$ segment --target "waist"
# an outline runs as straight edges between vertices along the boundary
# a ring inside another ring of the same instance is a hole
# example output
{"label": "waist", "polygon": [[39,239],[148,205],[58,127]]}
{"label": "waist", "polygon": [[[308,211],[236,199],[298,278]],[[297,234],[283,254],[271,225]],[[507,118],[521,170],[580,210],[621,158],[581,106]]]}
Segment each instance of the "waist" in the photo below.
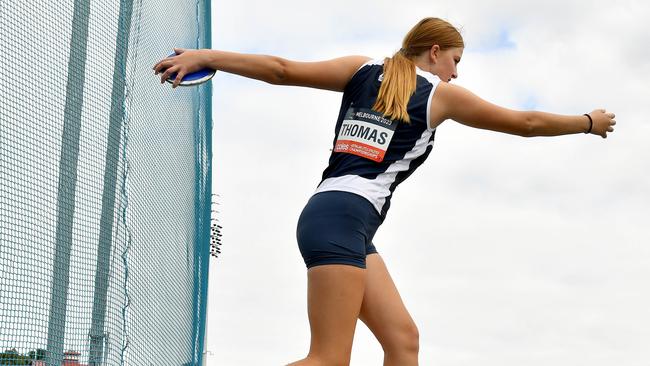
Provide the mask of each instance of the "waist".
{"label": "waist", "polygon": [[336,190],[328,190],[314,193],[305,208],[303,214],[308,213],[317,216],[337,216],[348,217],[352,219],[361,220],[362,222],[375,223],[372,225],[378,225],[383,222],[383,218],[368,199],[358,194],[352,192]]}
{"label": "waist", "polygon": [[354,194],[367,201],[380,216],[385,216],[387,205],[391,195],[391,182],[395,181],[389,177],[382,177],[388,179],[371,179],[365,178],[355,175],[348,175],[344,176],[328,178],[322,181],[316,189],[314,195],[323,192],[335,191],[346,192]]}

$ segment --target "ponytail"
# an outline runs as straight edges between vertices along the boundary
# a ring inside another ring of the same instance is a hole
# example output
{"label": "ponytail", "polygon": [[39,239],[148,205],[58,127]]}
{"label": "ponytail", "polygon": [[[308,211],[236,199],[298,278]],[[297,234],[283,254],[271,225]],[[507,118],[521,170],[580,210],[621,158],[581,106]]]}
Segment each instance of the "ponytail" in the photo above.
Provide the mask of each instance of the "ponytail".
{"label": "ponytail", "polygon": [[416,74],[414,61],[406,57],[401,50],[391,58],[384,59],[384,69],[383,80],[380,87],[376,101],[372,109],[378,112],[383,113],[384,117],[395,120],[400,120],[410,124],[410,119],[407,110],[407,106],[411,95],[415,92],[416,86]]}

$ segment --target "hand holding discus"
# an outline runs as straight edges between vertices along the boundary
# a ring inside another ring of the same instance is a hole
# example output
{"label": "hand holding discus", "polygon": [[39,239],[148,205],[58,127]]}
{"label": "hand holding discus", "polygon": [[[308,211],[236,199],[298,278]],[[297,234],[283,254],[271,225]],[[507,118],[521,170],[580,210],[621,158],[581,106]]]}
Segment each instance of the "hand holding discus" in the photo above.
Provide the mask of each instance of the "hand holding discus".
{"label": "hand holding discus", "polygon": [[179,86],[195,86],[206,82],[212,78],[217,71],[205,66],[205,57],[202,50],[190,50],[179,48],[174,48],[174,53],[154,65],[153,69],[156,75],[162,72],[161,79],[161,83],[167,82],[172,84],[172,88]]}

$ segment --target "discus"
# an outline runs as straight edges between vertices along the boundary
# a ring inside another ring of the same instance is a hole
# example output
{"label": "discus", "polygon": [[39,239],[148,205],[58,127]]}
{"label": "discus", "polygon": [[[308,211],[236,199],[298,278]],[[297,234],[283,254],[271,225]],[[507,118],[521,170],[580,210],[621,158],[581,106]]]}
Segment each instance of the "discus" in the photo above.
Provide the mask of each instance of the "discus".
{"label": "discus", "polygon": [[[201,84],[206,82],[212,78],[215,74],[216,70],[208,68],[203,68],[203,69],[190,73],[189,73],[184,76],[178,86],[193,86]],[[177,76],[177,73],[173,73],[165,80],[169,83],[173,84]],[[177,53],[172,53],[167,57],[175,57]]]}

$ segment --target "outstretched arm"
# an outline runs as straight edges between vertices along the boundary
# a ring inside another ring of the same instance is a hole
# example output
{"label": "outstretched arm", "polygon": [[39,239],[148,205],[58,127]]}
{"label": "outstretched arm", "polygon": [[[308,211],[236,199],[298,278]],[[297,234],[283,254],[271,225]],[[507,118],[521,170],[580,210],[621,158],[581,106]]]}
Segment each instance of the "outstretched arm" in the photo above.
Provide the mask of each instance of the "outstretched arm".
{"label": "outstretched arm", "polygon": [[293,61],[274,56],[246,54],[207,49],[195,50],[175,49],[177,56],[161,60],[153,67],[157,74],[162,72],[161,83],[174,72],[179,72],[173,86],[175,87],[186,74],[205,67],[227,72],[263,81],[277,85],[288,85],[309,87],[337,91],[343,91],[349,80],[363,64],[371,59],[364,56],[350,56],[319,62],[303,62]]}
{"label": "outstretched arm", "polygon": [[[583,115],[563,115],[534,111],[515,111],[492,104],[480,98],[466,89],[459,86],[441,82],[434,93],[431,105],[431,126],[437,125],[446,119],[452,119],[468,126],[527,137],[540,136],[554,136],[587,132],[590,124],[589,118]],[[606,138],[608,132],[613,132],[613,127],[616,123],[614,113],[608,113],[603,109],[597,109],[589,113],[593,121],[591,133]]]}

